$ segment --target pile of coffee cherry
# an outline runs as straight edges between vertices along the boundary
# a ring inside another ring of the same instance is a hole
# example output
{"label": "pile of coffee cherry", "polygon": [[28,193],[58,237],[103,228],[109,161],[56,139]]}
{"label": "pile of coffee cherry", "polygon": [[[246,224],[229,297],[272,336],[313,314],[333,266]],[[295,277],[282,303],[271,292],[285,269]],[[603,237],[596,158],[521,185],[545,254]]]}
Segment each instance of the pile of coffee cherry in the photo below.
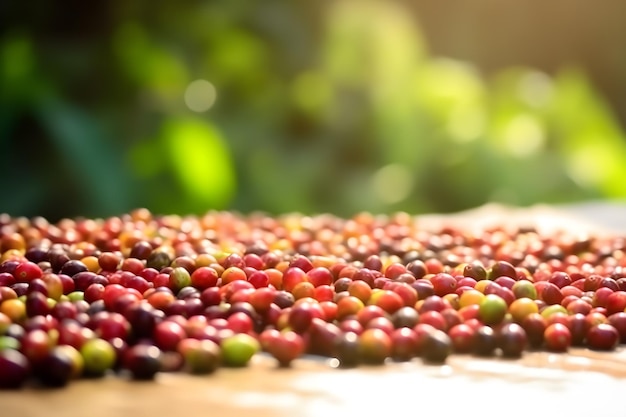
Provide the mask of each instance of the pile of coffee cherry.
{"label": "pile of coffee cherry", "polygon": [[295,213],[280,215],[211,211],[201,215],[157,215],[144,208],[108,218],[69,218],[52,223],[41,217],[28,218],[0,215],[0,388],[61,387],[76,379],[114,374],[131,379],[151,379],[163,372],[213,373],[220,367],[247,367],[254,355],[266,355],[282,368],[307,358],[334,358],[341,368],[417,360],[436,365],[444,363],[450,355],[517,358],[530,350],[566,353],[573,346],[610,352],[626,341],[626,238],[556,229],[548,233],[537,228],[503,223],[477,229],[457,222],[430,228],[422,218],[404,213],[382,215],[359,213],[348,219],[328,214],[310,215]]}

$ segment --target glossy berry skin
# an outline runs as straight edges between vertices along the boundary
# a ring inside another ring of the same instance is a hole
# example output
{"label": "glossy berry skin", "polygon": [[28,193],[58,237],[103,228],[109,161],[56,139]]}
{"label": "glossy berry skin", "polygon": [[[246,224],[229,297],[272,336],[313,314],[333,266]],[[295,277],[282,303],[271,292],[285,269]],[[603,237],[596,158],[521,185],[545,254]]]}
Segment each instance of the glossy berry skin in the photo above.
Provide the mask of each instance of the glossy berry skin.
{"label": "glossy berry skin", "polygon": [[454,352],[459,353],[467,353],[471,352],[474,348],[475,343],[475,329],[468,325],[463,323],[456,325],[449,329],[448,334],[452,342]]}
{"label": "glossy berry skin", "polygon": [[436,364],[444,363],[453,350],[452,341],[446,333],[440,330],[435,329],[427,333],[426,333],[422,342],[421,351],[421,356],[425,363]]}
{"label": "glossy berry skin", "polygon": [[280,332],[276,337],[269,340],[265,350],[273,356],[278,362],[280,367],[288,367],[291,365],[292,361],[301,356],[305,350],[305,342],[303,337],[297,333],[292,331]]}
{"label": "glossy berry skin", "polygon": [[517,358],[521,356],[527,345],[527,336],[525,331],[518,323],[507,323],[501,327],[497,333],[498,346],[501,350],[503,356],[509,358]]}
{"label": "glossy berry skin", "polygon": [[452,293],[456,289],[457,281],[453,276],[447,273],[442,272],[434,275],[431,279],[435,295],[439,296],[443,296],[447,294]]}
{"label": "glossy berry skin", "polygon": [[42,362],[44,358],[48,355],[52,348],[54,343],[47,331],[40,329],[36,329],[26,333],[20,340],[21,347],[21,351],[28,359],[32,365],[37,365]]}
{"label": "glossy berry skin", "polygon": [[529,298],[533,300],[537,298],[537,290],[534,285],[530,281],[526,280],[520,280],[515,283],[512,288],[511,288],[516,298]]}
{"label": "glossy berry skin", "polygon": [[215,372],[219,365],[221,352],[219,346],[216,341],[210,340],[184,339],[179,345],[179,350],[184,360],[184,366],[191,374],[209,374]]}
{"label": "glossy berry skin", "polygon": [[122,258],[119,254],[112,252],[104,252],[99,255],[98,260],[98,264],[101,269],[107,271],[114,271],[118,269],[122,262]]}
{"label": "glossy berry skin", "polygon": [[411,327],[402,327],[394,330],[390,336],[392,344],[391,358],[397,361],[409,361],[416,355],[418,339],[417,334]]}
{"label": "glossy berry skin", "polygon": [[70,319],[75,319],[78,314],[78,308],[76,304],[70,301],[60,301],[55,303],[50,312],[51,315],[59,320]]}
{"label": "glossy berry skin", "polygon": [[167,351],[175,351],[178,343],[186,337],[186,333],[183,327],[179,323],[169,320],[163,321],[156,324],[152,335],[154,342],[154,344],[162,350]]}
{"label": "glossy berry skin", "polygon": [[429,297],[434,295],[434,289],[433,285],[428,279],[421,278],[409,285],[416,290],[418,295],[418,299],[423,300]]}
{"label": "glossy berry skin", "polygon": [[31,367],[27,358],[17,350],[9,349],[0,350],[0,389],[16,389],[21,387],[29,377],[31,372]]}
{"label": "glossy berry skin", "polygon": [[222,360],[224,365],[234,367],[242,367],[247,365],[252,358],[260,349],[260,344],[258,340],[252,336],[242,333],[238,334],[235,334],[224,339],[221,344],[222,352]]}
{"label": "glossy berry skin", "polygon": [[264,271],[254,270],[248,278],[248,282],[252,284],[254,288],[267,288],[270,283],[270,279],[268,274]]}
{"label": "glossy berry skin", "polygon": [[380,307],[385,311],[390,314],[392,314],[404,306],[404,301],[402,297],[394,291],[388,290],[382,290],[373,294],[369,301],[370,304],[376,305]]}
{"label": "glossy berry skin", "polygon": [[380,364],[384,363],[385,359],[391,355],[392,349],[392,341],[390,335],[386,332],[377,328],[371,328],[369,329],[365,329],[359,337],[359,357],[360,362],[371,364]]}
{"label": "glossy berry skin", "polygon": [[568,327],[561,323],[553,323],[546,328],[544,333],[544,337],[546,348],[551,351],[556,352],[566,352],[571,345],[572,341],[572,336],[570,331]]}
{"label": "glossy berry skin", "polygon": [[446,331],[447,329],[447,323],[442,313],[437,311],[428,311],[420,314],[419,323],[422,324],[427,324],[439,330]]}
{"label": "glossy berry skin", "polygon": [[405,306],[396,311],[392,316],[391,314],[391,320],[395,328],[409,327],[411,328],[418,324],[420,318],[418,313],[415,309],[411,307]]}
{"label": "glossy berry skin", "polygon": [[529,347],[534,348],[540,348],[544,341],[544,333],[547,327],[547,321],[541,314],[537,313],[532,313],[525,317],[521,324],[526,332],[528,340]]}
{"label": "glossy berry skin", "polygon": [[144,344],[138,344],[131,347],[124,353],[123,362],[123,368],[129,371],[133,379],[142,380],[149,380],[154,379],[155,375],[161,370],[161,359],[162,353],[160,349],[155,346]]}
{"label": "glossy berry skin", "polygon": [[76,349],[80,349],[86,341],[95,337],[94,331],[84,326],[75,320],[63,320],[58,327],[58,333],[57,344],[62,345],[66,345],[74,347]]}
{"label": "glossy berry skin", "polygon": [[607,323],[601,323],[593,326],[588,330],[586,336],[587,344],[590,348],[598,350],[611,351],[615,349],[619,343],[620,339],[619,333],[615,327]]}
{"label": "glossy berry skin", "polygon": [[502,298],[494,294],[488,294],[480,305],[478,314],[481,321],[488,325],[493,325],[501,322],[506,314],[508,306]]}
{"label": "glossy berry skin", "polygon": [[341,367],[348,368],[357,366],[360,362],[359,350],[360,351],[359,334],[349,331],[339,335],[334,343],[333,350],[333,354],[339,361]]}
{"label": "glossy berry skin", "polygon": [[333,344],[336,339],[343,331],[335,324],[315,317],[312,322],[311,326],[307,335],[303,336],[303,340],[305,340],[306,350],[308,353],[325,357],[331,357],[333,354]]}
{"label": "glossy berry skin", "polygon": [[474,341],[472,353],[477,356],[481,356],[488,357],[494,355],[498,345],[497,335],[493,328],[488,326],[481,326],[476,329],[474,334],[473,343]]}
{"label": "glossy berry skin", "polygon": [[311,324],[313,319],[321,316],[321,311],[315,308],[313,304],[308,302],[304,302],[297,305],[295,305],[292,307],[288,317],[288,323],[291,328],[295,331],[301,333],[305,332],[309,328]]}
{"label": "glossy berry skin", "polygon": [[517,272],[512,264],[506,261],[496,261],[492,266],[488,272],[488,279],[493,280],[501,276],[507,276],[512,278],[516,278]]}
{"label": "glossy berry skin", "polygon": [[88,325],[95,333],[99,337],[106,340],[110,340],[114,338],[121,338],[122,340],[126,340],[131,332],[131,326],[127,319],[122,314],[114,312],[102,311],[93,315]]}
{"label": "glossy berry skin", "polygon": [[85,342],[80,349],[80,352],[84,360],[84,369],[86,374],[88,375],[97,377],[102,376],[109,370],[113,368],[117,359],[117,352],[111,343],[99,338],[94,338]]}
{"label": "glossy berry skin", "polygon": [[620,335],[620,343],[626,343],[626,312],[619,312],[614,314],[613,314],[608,317],[608,322],[617,330]]}
{"label": "glossy berry skin", "polygon": [[463,276],[468,277],[474,278],[476,281],[483,280],[487,278],[487,272],[483,265],[477,262],[473,262],[465,266],[463,270]]}
{"label": "glossy berry skin", "polygon": [[556,304],[560,304],[563,299],[563,294],[558,286],[549,282],[546,282],[542,290],[540,295],[542,300],[546,302],[549,305]]}
{"label": "glossy berry skin", "polygon": [[536,303],[532,299],[525,297],[521,297],[523,298],[518,298],[511,303],[508,310],[511,314],[514,321],[521,324],[528,315],[539,312],[539,309]]}
{"label": "glossy berry skin", "polygon": [[17,282],[28,283],[35,279],[42,277],[43,273],[40,267],[36,264],[32,262],[23,262],[15,267],[13,274]]}
{"label": "glossy berry skin", "polygon": [[306,273],[308,281],[312,283],[316,287],[323,285],[330,285],[333,279],[332,274],[328,268],[324,267],[314,267]]}
{"label": "glossy berry skin", "polygon": [[151,336],[157,323],[162,321],[162,312],[156,309],[146,302],[147,303],[139,303],[130,307],[125,311],[124,315],[130,327],[130,333],[129,337],[137,339],[146,338]]}
{"label": "glossy berry skin", "polygon": [[176,267],[169,273],[169,286],[176,294],[183,288],[192,285],[192,281],[191,276],[188,270],[182,267]]}
{"label": "glossy berry skin", "polygon": [[36,291],[31,293],[27,295],[25,303],[26,311],[27,316],[31,317],[38,316],[43,316],[49,314],[51,309],[48,303],[48,299],[45,295],[40,292]]}
{"label": "glossy berry skin", "polygon": [[42,363],[38,366],[36,371],[38,380],[44,385],[52,387],[62,387],[67,385],[74,375],[75,369],[74,359],[70,355],[66,349],[56,347],[52,349],[48,355],[43,359]]}
{"label": "glossy berry skin", "polygon": [[607,315],[611,315],[615,313],[623,313],[626,308],[626,291],[615,291],[609,295],[606,301]]}
{"label": "glossy berry skin", "polygon": [[572,346],[584,346],[585,342],[586,334],[588,327],[584,314],[576,313],[571,315],[567,317],[567,321],[566,326],[570,331],[572,337],[571,342]]}

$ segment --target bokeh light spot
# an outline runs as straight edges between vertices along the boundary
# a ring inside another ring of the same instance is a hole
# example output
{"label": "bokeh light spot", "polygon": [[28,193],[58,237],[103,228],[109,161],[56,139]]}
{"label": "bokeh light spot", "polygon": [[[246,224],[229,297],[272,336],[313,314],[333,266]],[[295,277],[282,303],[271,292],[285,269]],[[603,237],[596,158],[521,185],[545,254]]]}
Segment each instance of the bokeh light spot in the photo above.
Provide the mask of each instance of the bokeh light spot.
{"label": "bokeh light spot", "polygon": [[409,195],[413,186],[414,180],[410,170],[405,166],[398,164],[390,164],[381,168],[375,172],[371,179],[371,188],[374,195],[382,202],[386,204],[391,204],[398,203],[406,199]]}
{"label": "bokeh light spot", "polygon": [[213,84],[206,80],[200,79],[192,82],[186,88],[184,96],[184,100],[187,107],[194,112],[204,112],[210,109],[215,103],[217,96],[216,90]]}
{"label": "bokeh light spot", "polygon": [[520,114],[512,119],[508,124],[504,133],[504,140],[508,153],[512,156],[522,158],[530,156],[540,151],[544,147],[546,139],[544,129],[536,118],[530,115],[524,114]]}
{"label": "bokeh light spot", "polygon": [[568,176],[578,185],[583,188],[592,188],[596,187],[604,181],[608,176],[609,167],[612,156],[606,152],[605,148],[601,146],[584,146],[570,153],[566,160],[566,168]]}
{"label": "bokeh light spot", "polygon": [[528,104],[534,107],[541,107],[547,104],[552,97],[553,93],[553,87],[551,78],[545,73],[538,71],[530,71],[521,78],[519,85],[519,93],[522,99]]}
{"label": "bokeh light spot", "polygon": [[459,143],[470,142],[480,137],[484,133],[486,122],[486,118],[483,110],[475,106],[456,106],[450,112],[446,128],[452,139]]}
{"label": "bokeh light spot", "polygon": [[332,87],[329,82],[322,74],[315,72],[304,72],[296,77],[291,87],[291,92],[295,103],[303,109],[311,111],[318,111],[328,104],[332,97]]}

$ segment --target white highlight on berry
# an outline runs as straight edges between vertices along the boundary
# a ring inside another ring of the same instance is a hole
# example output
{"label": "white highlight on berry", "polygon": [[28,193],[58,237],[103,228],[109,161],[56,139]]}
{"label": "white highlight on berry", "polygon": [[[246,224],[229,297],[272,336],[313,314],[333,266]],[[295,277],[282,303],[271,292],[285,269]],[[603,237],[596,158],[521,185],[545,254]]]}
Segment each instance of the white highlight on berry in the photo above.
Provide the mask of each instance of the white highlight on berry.
{"label": "white highlight on berry", "polygon": [[187,107],[194,112],[204,112],[210,109],[215,103],[217,96],[216,90],[213,84],[206,80],[200,79],[191,82],[187,87],[184,94],[184,100]]}

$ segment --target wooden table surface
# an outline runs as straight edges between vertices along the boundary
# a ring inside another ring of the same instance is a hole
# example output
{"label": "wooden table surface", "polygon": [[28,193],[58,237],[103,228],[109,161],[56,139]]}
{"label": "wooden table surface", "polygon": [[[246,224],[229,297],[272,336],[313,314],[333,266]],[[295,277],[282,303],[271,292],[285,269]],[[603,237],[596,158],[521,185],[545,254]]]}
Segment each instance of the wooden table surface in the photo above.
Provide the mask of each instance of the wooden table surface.
{"label": "wooden table surface", "polygon": [[252,415],[256,417],[378,415],[389,412],[405,415],[417,415],[426,410],[440,410],[445,415],[482,416],[499,415],[510,417],[534,415],[593,416],[624,416],[626,412],[622,397],[626,391],[626,350],[609,353],[596,352],[585,349],[571,349],[567,354],[552,354],[541,352],[527,352],[520,360],[481,359],[466,355],[452,355],[444,366],[424,365],[419,358],[407,363],[388,363],[382,366],[335,369],[331,360],[322,361],[305,358],[296,361],[291,369],[277,368],[273,359],[259,354],[248,368],[221,368],[211,375],[159,374],[155,381],[139,382],[116,376],[108,376],[103,379],[79,380],[62,389],[43,389],[29,388],[18,391],[0,391],[0,416],[91,417],[131,416],[136,417],[171,416],[237,416]]}

